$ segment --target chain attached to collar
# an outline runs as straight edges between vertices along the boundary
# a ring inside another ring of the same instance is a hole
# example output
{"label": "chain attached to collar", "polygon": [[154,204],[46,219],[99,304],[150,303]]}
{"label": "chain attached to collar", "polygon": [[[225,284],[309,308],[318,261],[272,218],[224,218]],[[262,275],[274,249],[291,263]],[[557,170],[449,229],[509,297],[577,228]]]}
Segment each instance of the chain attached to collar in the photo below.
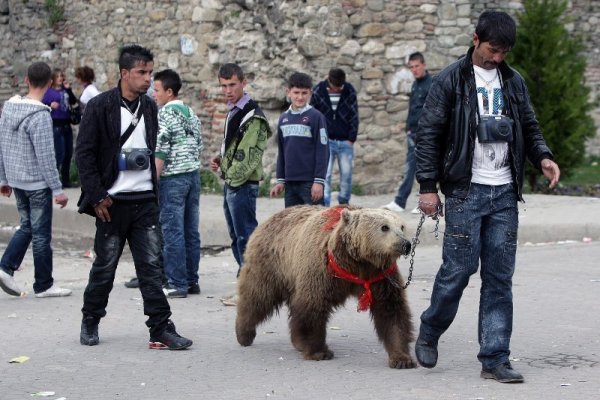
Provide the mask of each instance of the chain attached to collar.
{"label": "chain attached to collar", "polygon": [[[407,280],[402,289],[406,289],[411,283],[414,266],[415,249],[420,242],[419,238],[426,216],[422,211],[421,216],[414,236],[411,245],[411,249],[409,264],[410,262],[409,272]],[[436,221],[433,233],[436,240],[440,239],[439,238],[439,226],[440,216],[443,205],[443,203],[438,203],[436,213],[431,217]],[[409,257],[407,254],[405,258]]]}

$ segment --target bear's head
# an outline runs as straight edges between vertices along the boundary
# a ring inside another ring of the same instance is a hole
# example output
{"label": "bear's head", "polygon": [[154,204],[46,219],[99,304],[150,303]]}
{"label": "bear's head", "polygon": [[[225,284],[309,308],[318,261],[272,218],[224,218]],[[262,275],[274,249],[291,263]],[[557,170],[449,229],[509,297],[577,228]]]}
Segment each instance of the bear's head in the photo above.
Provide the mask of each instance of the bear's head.
{"label": "bear's head", "polygon": [[350,257],[359,262],[367,262],[382,269],[388,268],[399,256],[410,254],[411,244],[405,235],[405,224],[401,217],[389,210],[379,209],[360,208],[358,209],[343,209],[336,231],[339,242]]}

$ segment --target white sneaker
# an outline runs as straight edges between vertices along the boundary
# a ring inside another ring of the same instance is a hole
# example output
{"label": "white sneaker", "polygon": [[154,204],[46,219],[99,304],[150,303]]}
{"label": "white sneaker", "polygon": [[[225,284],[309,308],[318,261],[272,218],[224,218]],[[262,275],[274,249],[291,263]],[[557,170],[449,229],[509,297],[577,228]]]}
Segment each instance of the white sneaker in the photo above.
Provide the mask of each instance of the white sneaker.
{"label": "white sneaker", "polygon": [[418,208],[420,207],[415,207],[411,212],[411,214],[420,214],[421,212],[422,211]]}
{"label": "white sneaker", "polygon": [[37,293],[36,292],[35,297],[39,298],[56,297],[63,297],[71,295],[72,291],[69,289],[61,288],[55,285],[54,285],[50,287],[50,288],[43,292]]}
{"label": "white sneaker", "polygon": [[21,296],[22,292],[17,284],[14,279],[15,278],[4,271],[5,270],[0,269],[0,287],[8,294],[14,296]]}
{"label": "white sneaker", "polygon": [[399,213],[401,213],[405,211],[404,208],[401,207],[393,201],[381,207],[382,208],[386,209]]}
{"label": "white sneaker", "polygon": [[238,296],[239,295],[235,294],[234,295],[223,298],[220,299],[223,305],[228,306],[237,306]]}

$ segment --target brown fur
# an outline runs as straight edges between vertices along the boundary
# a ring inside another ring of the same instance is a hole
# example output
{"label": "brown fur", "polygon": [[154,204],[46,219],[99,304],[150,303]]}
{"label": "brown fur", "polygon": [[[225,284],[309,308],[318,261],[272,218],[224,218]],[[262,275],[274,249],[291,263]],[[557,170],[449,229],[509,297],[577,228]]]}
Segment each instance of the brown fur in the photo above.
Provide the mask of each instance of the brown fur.
{"label": "brown fur", "polygon": [[[332,276],[327,267],[327,251],[331,250],[339,265],[348,271],[365,279],[375,276],[391,266],[398,257],[410,251],[410,242],[405,238],[403,220],[393,212],[382,209],[345,208],[339,221],[331,230],[323,229],[328,220],[324,214],[325,208],[312,206],[301,206],[286,209],[274,215],[255,230],[248,243],[245,254],[245,264],[239,277],[236,328],[238,342],[243,346],[251,345],[256,335],[256,327],[274,314],[284,302],[288,305],[291,340],[295,348],[302,353],[305,359],[318,360],[332,359],[333,355],[326,343],[326,326],[332,312],[344,303],[349,296],[358,296],[363,293],[363,287]],[[400,287],[405,283],[398,273],[372,285],[373,301],[370,310],[377,334],[389,355],[389,367],[394,368],[412,368],[417,366],[409,354],[409,342],[413,340],[413,328],[405,291]]]}

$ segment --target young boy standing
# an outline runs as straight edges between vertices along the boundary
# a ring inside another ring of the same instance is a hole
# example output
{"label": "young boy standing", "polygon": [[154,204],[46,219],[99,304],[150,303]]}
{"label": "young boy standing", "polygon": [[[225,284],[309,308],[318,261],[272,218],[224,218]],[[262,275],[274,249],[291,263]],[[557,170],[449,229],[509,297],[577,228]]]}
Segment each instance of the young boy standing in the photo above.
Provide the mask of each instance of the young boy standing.
{"label": "young boy standing", "polygon": [[158,114],[158,132],[156,152],[156,171],[160,179],[159,192],[160,222],[163,235],[163,261],[168,284],[164,291],[169,298],[185,298],[188,294],[200,294],[199,279],[198,273],[200,257],[199,213],[200,179],[199,171],[200,163],[200,153],[202,149],[201,124],[191,108],[177,98],[182,85],[180,77],[174,70],[168,69],[154,74],[154,89],[153,96],[158,106],[162,107]]}
{"label": "young boy standing", "polygon": [[22,291],[15,281],[13,275],[22,262],[30,243],[32,244],[35,278],[33,286],[37,298],[69,296],[72,290],[55,286],[52,275],[53,267],[51,242],[52,230],[52,200],[62,208],[66,206],[68,199],[63,190],[56,167],[50,108],[41,102],[51,83],[51,69],[45,62],[35,62],[28,67],[26,81],[28,92],[26,96],[14,96],[5,103],[0,120],[0,194],[8,197],[14,192],[20,217],[20,228],[15,233],[8,245],[0,261],[0,287],[7,293],[14,296],[22,296]]}
{"label": "young boy standing", "polygon": [[291,102],[290,108],[280,116],[278,127],[278,141],[277,184],[272,188],[270,193],[271,197],[276,197],[285,189],[285,207],[306,204],[316,204],[323,205],[323,196],[329,156],[328,141],[325,118],[320,112],[308,104],[312,93],[312,80],[307,74],[296,72],[290,76],[286,93]]}

